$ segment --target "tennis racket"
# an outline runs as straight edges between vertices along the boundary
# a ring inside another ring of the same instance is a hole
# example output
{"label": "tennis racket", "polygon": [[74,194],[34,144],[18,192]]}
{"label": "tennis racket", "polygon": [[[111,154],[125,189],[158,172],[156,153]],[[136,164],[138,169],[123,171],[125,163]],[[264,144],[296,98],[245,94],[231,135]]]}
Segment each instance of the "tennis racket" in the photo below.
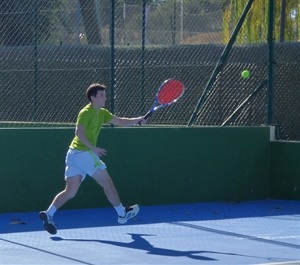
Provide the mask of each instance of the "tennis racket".
{"label": "tennis racket", "polygon": [[157,110],[170,105],[174,103],[184,94],[185,88],[184,84],[179,80],[174,78],[173,78],[165,80],[158,89],[157,93],[156,93],[154,102],[151,108],[146,114],[143,119],[147,119]]}

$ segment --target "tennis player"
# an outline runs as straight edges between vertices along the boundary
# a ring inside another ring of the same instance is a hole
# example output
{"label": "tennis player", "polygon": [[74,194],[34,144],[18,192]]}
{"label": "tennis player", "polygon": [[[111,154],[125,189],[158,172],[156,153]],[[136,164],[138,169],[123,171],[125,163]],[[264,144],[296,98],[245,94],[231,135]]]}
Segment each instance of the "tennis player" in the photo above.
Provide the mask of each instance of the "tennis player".
{"label": "tennis player", "polygon": [[65,189],[56,195],[48,209],[39,213],[39,216],[43,223],[45,230],[51,234],[57,234],[57,229],[53,220],[54,213],[69,200],[75,196],[82,182],[87,175],[93,178],[103,189],[108,201],[112,204],[116,211],[118,216],[118,222],[123,225],[130,219],[137,215],[139,211],[139,206],[135,205],[125,208],[121,203],[120,198],[112,180],[107,171],[105,163],[99,158],[105,156],[107,152],[104,148],[97,146],[97,142],[100,131],[103,124],[108,123],[118,126],[129,126],[140,123],[144,124],[146,122],[144,117],[131,118],[117,117],[104,108],[106,100],[106,85],[96,83],[90,85],[86,91],[86,95],[90,103],[81,110],[78,115],[76,124],[75,135],[71,143],[68,151],[66,155],[65,181],[66,181]]}

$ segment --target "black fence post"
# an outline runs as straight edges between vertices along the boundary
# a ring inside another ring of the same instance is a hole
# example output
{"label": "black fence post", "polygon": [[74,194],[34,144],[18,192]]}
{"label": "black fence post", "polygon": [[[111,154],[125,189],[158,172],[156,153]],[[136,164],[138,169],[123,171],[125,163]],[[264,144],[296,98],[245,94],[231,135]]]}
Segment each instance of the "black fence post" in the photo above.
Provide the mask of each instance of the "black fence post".
{"label": "black fence post", "polygon": [[111,90],[111,112],[114,113],[115,109],[114,99],[115,95],[115,27],[114,23],[115,17],[115,0],[111,0],[111,16],[110,35],[111,53],[111,80],[110,84]]}
{"label": "black fence post", "polygon": [[273,81],[273,74],[274,68],[273,70],[274,62],[274,0],[269,0],[268,21],[268,43],[269,49],[268,70],[268,85],[267,106],[267,125],[271,125],[273,121],[273,86],[274,82]]}

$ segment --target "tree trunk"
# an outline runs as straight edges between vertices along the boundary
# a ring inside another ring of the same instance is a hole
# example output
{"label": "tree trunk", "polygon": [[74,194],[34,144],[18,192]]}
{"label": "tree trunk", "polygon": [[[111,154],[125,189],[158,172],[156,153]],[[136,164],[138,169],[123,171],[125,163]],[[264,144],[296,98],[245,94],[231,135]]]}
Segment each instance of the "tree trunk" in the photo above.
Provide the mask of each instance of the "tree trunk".
{"label": "tree trunk", "polygon": [[97,17],[95,5],[95,1],[93,0],[79,0],[81,9],[81,13],[83,18],[83,23],[84,23],[87,40],[88,44],[97,45],[102,45],[102,42],[100,29],[98,25]]}

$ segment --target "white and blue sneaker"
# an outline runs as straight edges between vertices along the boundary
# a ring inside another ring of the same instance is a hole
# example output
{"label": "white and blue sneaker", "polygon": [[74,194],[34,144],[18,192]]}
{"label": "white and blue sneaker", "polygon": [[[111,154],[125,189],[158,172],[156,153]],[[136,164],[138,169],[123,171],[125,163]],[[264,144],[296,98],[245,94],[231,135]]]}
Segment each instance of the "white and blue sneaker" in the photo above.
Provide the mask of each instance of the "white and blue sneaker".
{"label": "white and blue sneaker", "polygon": [[138,214],[139,210],[139,207],[136,203],[135,205],[127,207],[125,211],[126,213],[124,217],[119,216],[118,219],[118,223],[120,224],[124,224],[130,219],[134,217]]}
{"label": "white and blue sneaker", "polygon": [[49,215],[48,215],[46,211],[42,211],[39,213],[39,217],[43,223],[44,227],[44,228],[47,232],[51,234],[55,234],[57,233],[57,229],[53,221],[53,217]]}

